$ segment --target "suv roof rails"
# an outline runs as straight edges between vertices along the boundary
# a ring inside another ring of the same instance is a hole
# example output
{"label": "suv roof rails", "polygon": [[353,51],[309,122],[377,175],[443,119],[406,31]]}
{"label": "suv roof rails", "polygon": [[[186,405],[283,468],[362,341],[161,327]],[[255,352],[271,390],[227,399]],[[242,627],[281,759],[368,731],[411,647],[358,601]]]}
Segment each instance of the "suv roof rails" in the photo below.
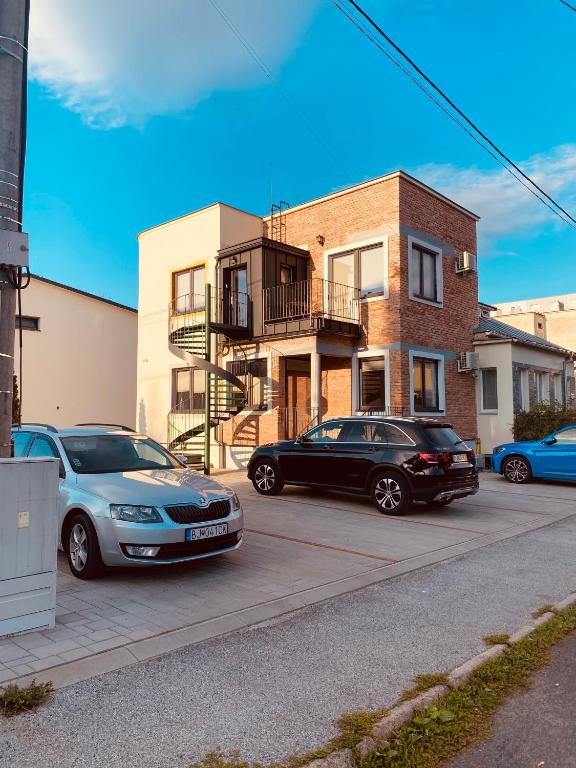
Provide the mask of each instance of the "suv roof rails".
{"label": "suv roof rails", "polygon": [[85,423],[79,423],[74,426],[83,427],[93,426],[96,427],[112,427],[120,429],[123,431],[132,432],[136,431],[132,428],[124,425],[118,424],[109,423],[93,422],[89,422]]}
{"label": "suv roof rails", "polygon": [[36,427],[42,427],[53,433],[58,433],[58,429],[52,425],[44,423],[36,422],[24,422],[20,424],[13,424],[11,428]]}

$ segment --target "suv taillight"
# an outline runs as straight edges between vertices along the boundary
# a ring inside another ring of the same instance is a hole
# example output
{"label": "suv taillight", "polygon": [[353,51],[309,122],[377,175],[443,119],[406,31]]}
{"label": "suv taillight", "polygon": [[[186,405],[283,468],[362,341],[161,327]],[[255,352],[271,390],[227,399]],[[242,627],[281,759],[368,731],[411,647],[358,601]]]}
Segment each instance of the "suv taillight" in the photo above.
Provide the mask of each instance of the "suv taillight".
{"label": "suv taillight", "polygon": [[418,453],[415,459],[419,462],[426,465],[435,465],[445,467],[451,464],[452,460],[451,454],[448,452],[436,452],[434,453]]}

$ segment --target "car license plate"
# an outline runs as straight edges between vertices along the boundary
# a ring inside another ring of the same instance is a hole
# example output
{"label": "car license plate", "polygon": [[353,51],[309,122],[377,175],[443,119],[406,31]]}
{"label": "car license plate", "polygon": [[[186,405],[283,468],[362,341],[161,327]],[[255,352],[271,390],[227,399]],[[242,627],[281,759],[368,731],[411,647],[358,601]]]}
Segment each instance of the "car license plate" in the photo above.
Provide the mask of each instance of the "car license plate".
{"label": "car license plate", "polygon": [[467,454],[454,454],[453,453],[452,458],[453,463],[466,463],[468,462],[468,458]]}
{"label": "car license plate", "polygon": [[225,535],[228,533],[228,524],[221,524],[196,528],[185,529],[185,541],[194,541],[217,537]]}

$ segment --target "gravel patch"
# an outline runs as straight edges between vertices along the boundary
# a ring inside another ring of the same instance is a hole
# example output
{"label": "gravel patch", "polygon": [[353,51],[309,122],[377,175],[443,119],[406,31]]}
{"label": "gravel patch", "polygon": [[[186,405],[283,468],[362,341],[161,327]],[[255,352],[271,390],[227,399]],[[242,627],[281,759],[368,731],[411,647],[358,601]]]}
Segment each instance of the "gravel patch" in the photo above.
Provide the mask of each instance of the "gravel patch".
{"label": "gravel patch", "polygon": [[576,588],[576,518],[569,519],[294,613],[279,620],[213,640],[57,691],[51,703],[36,713],[0,722],[0,767],[9,768],[183,768],[217,746],[225,750],[239,748],[245,757],[266,761],[320,745],[335,732],[335,719],[346,710],[392,705],[416,673],[447,671],[485,648],[481,638],[489,633],[511,632],[525,622],[534,608],[557,601]]}

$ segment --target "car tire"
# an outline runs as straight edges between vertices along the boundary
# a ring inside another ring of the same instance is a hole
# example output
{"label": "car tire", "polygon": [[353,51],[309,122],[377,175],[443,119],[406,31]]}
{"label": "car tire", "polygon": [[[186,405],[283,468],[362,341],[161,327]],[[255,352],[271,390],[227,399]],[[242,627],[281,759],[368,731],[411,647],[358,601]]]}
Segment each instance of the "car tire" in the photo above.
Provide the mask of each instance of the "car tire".
{"label": "car tire", "polygon": [[101,574],[104,568],[99,545],[97,534],[93,524],[89,517],[83,513],[78,513],[73,516],[66,527],[63,543],[69,566],[73,575],[82,580],[88,580],[96,578]]}
{"label": "car tire", "polygon": [[392,470],[382,470],[376,474],[372,482],[370,495],[373,502],[380,513],[387,515],[402,515],[410,510],[412,503],[412,498],[409,484],[405,478],[399,473]]}
{"label": "car tire", "polygon": [[506,459],[502,467],[502,472],[506,480],[515,484],[523,484],[529,482],[532,477],[532,472],[530,464],[528,460],[521,456],[512,456]]}
{"label": "car tire", "polygon": [[451,504],[454,499],[445,499],[441,500],[432,500],[426,501],[427,505],[432,507],[437,508],[448,506],[450,504]]}
{"label": "car tire", "polygon": [[254,487],[257,492],[263,495],[270,496],[276,495],[280,493],[284,485],[278,465],[275,461],[267,459],[261,459],[255,464],[252,475],[252,482]]}

